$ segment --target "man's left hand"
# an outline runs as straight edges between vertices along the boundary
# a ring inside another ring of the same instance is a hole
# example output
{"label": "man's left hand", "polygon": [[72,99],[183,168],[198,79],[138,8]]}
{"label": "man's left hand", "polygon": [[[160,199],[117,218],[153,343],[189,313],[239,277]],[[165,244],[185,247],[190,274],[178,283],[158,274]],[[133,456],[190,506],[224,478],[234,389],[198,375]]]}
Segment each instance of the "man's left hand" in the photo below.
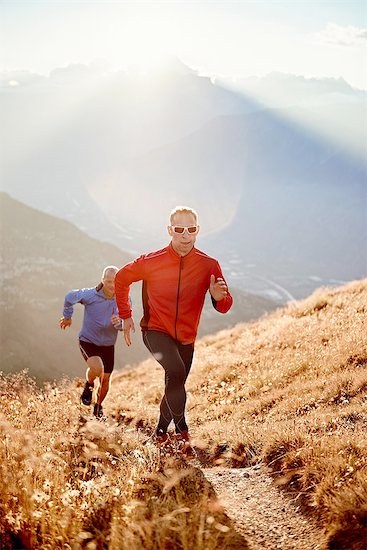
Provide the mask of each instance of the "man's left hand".
{"label": "man's left hand", "polygon": [[112,325],[113,325],[116,330],[122,330],[122,321],[119,317],[118,315],[112,315],[111,320]]}
{"label": "man's left hand", "polygon": [[223,278],[219,277],[218,276],[217,281],[212,273],[210,280],[210,285],[209,290],[211,295],[214,300],[218,302],[226,297],[228,293],[228,289],[226,284]]}

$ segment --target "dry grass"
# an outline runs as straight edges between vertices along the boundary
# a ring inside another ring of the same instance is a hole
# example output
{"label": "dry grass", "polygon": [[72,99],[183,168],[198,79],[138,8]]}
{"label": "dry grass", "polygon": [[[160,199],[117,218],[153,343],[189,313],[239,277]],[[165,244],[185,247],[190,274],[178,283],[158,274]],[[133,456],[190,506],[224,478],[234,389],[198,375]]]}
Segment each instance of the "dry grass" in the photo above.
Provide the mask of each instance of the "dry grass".
{"label": "dry grass", "polygon": [[[263,461],[268,465],[280,487],[292,495],[305,512],[312,514],[326,530],[326,549],[364,550],[366,545],[367,499],[367,283],[365,279],[336,290],[321,289],[304,301],[280,310],[252,324],[241,325],[198,342],[192,372],[188,381],[188,416],[194,440],[203,461],[241,467]],[[0,461],[1,474],[0,515],[1,547],[48,548],[185,549],[246,548],[245,541],[237,537],[199,471],[188,467],[184,459],[166,457],[156,449],[142,445],[146,434],[155,425],[163,382],[162,370],[149,359],[135,370],[115,375],[111,392],[106,402],[106,410],[116,422],[112,427],[96,422],[81,423],[77,403],[80,387],[65,383],[39,391],[22,375],[0,379],[1,418]]]}
{"label": "dry grass", "polygon": [[76,406],[82,383],[78,382],[72,385],[66,383],[39,391],[25,373],[0,378],[0,395],[2,415],[0,422],[0,549],[53,549],[57,548],[131,550],[151,549],[178,550],[229,548],[246,548],[246,543],[233,529],[200,470],[190,467],[182,457],[166,456],[153,446],[145,446],[143,434],[118,425],[109,425],[93,420],[85,420],[81,406]]}

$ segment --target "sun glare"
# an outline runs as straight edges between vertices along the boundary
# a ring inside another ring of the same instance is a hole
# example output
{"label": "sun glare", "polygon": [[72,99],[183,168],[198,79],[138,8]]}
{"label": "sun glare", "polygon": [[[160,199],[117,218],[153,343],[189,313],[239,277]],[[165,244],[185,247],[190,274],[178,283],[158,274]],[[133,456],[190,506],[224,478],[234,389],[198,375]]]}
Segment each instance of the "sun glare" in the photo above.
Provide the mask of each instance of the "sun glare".
{"label": "sun glare", "polygon": [[[130,15],[128,23],[125,23],[119,33],[114,33],[115,39],[115,47],[116,51],[114,58],[116,68],[130,69],[141,72],[148,72],[159,71],[166,63],[168,58],[176,55],[175,46],[175,39],[173,28],[163,16],[156,12],[143,16],[138,12]],[[106,34],[105,40],[108,44],[108,37]]]}

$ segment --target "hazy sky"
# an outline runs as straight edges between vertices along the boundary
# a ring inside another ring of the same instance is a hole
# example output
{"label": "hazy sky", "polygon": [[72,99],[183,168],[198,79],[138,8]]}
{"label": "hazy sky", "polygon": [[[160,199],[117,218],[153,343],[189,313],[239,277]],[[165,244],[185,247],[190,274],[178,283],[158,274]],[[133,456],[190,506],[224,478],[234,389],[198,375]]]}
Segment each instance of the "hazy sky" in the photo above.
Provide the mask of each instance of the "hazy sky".
{"label": "hazy sky", "polygon": [[187,64],[205,74],[246,76],[265,74],[274,70],[307,76],[343,78],[356,87],[367,89],[367,1],[263,0],[227,2],[217,1],[149,2],[100,1],[84,0],[77,1],[55,0],[34,1],[0,0],[1,69],[25,69],[44,74],[55,68],[74,63],[89,63],[95,60],[104,60],[111,69],[134,67],[150,69],[160,63],[163,57],[171,55],[177,56]]}

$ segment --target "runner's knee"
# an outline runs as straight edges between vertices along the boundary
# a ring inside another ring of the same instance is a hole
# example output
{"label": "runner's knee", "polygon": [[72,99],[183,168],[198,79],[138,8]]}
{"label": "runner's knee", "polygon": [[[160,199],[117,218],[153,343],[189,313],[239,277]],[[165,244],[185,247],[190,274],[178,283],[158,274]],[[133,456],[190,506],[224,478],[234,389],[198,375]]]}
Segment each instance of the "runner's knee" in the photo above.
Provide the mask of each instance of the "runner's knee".
{"label": "runner's knee", "polygon": [[184,389],[185,381],[186,380],[185,376],[184,376],[180,374],[179,375],[175,374],[177,375],[168,376],[166,382],[166,388],[169,390],[179,390]]}
{"label": "runner's knee", "polygon": [[93,376],[101,377],[103,374],[104,370],[102,361],[100,357],[94,356],[95,357],[90,357],[87,362],[89,368]]}

